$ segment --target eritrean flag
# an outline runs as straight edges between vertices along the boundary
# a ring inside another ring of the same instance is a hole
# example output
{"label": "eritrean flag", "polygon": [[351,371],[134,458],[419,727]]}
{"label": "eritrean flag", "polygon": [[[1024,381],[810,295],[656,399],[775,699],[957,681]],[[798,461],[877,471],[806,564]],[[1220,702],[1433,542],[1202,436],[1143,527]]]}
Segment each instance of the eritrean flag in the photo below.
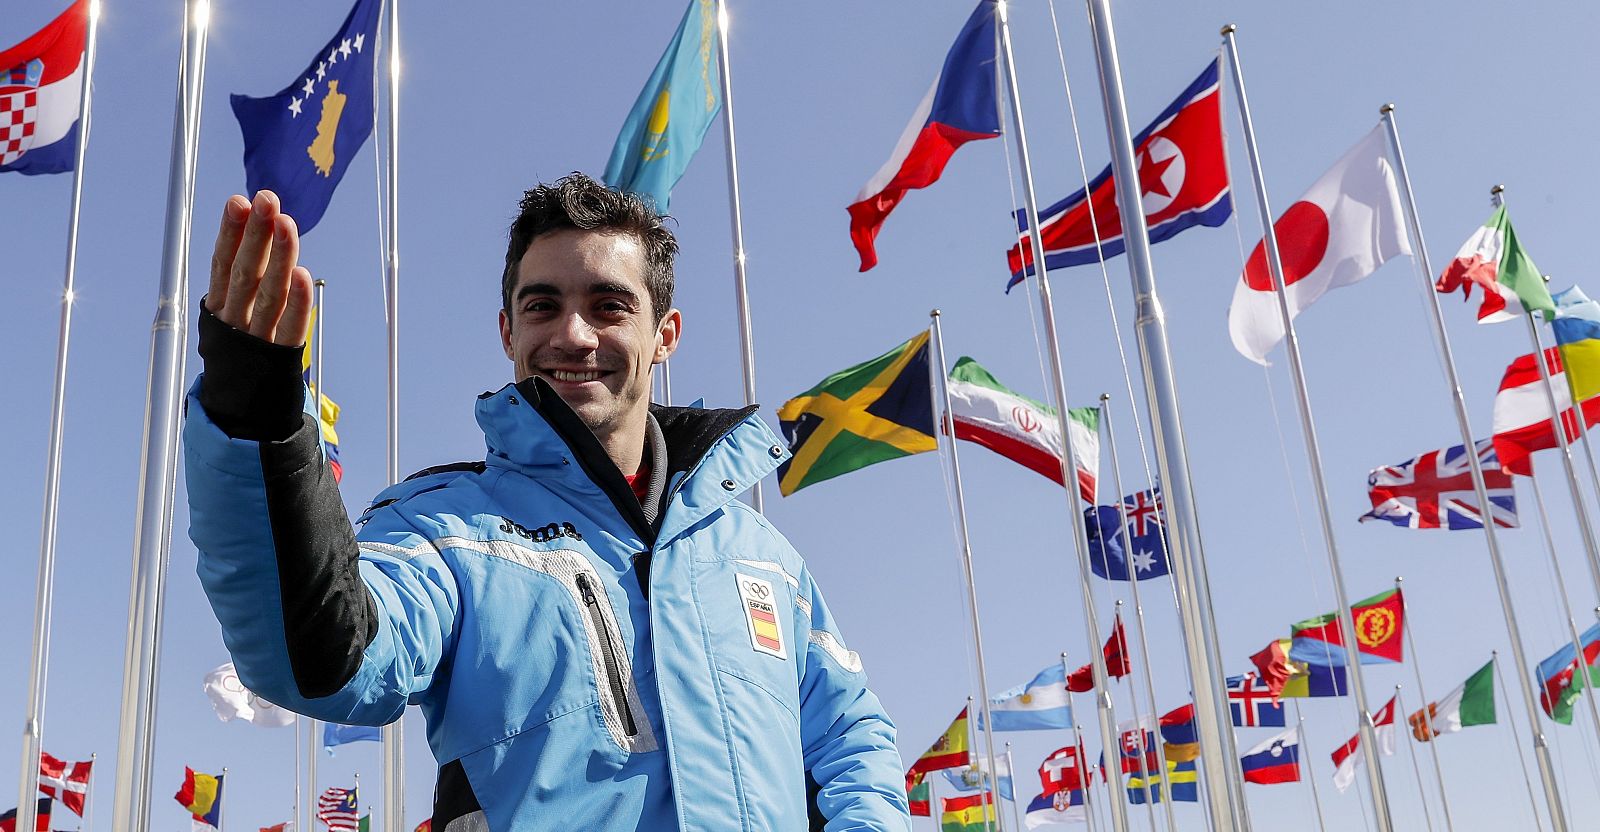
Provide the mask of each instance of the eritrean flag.
{"label": "eritrean flag", "polygon": [[198,772],[186,767],[184,783],[174,797],[193,816],[194,820],[215,827],[219,827],[222,803],[223,775],[212,775]]}
{"label": "eritrean flag", "polygon": [[908,774],[908,778],[913,774],[924,774],[928,772],[942,769],[971,765],[971,758],[968,740],[968,708],[963,708],[941,737],[922,755],[913,763]]}
{"label": "eritrean flag", "polygon": [[[1362,663],[1372,664],[1403,661],[1404,602],[1400,589],[1392,589],[1355,603],[1351,609]],[[1342,633],[1336,614],[1331,612],[1291,625],[1292,644],[1289,655],[1290,659],[1325,666],[1344,666],[1347,662]]]}
{"label": "eritrean flag", "polygon": [[983,832],[997,824],[995,805],[996,798],[988,791],[968,796],[942,799],[941,832]]}
{"label": "eritrean flag", "polygon": [[925,330],[881,356],[830,375],[814,387],[785,403],[778,411],[781,428],[793,457],[778,469],[780,491],[785,497],[804,487],[880,462],[937,449],[930,373],[929,334]]}

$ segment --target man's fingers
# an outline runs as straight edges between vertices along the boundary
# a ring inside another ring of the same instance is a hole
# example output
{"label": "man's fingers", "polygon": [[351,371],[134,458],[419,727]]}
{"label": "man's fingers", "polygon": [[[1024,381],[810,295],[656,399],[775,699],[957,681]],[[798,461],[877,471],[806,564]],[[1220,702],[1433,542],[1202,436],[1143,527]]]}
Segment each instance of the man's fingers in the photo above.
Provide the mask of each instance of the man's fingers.
{"label": "man's fingers", "polygon": [[249,330],[256,293],[266,267],[275,219],[279,213],[279,203],[276,195],[269,191],[261,191],[255,195],[247,222],[230,270],[227,299],[219,318],[236,328]]}
{"label": "man's fingers", "polygon": [[233,195],[225,203],[222,214],[221,225],[216,239],[211,268],[210,282],[206,298],[206,307],[214,314],[220,313],[226,303],[230,270],[250,212],[250,203],[243,196]]}
{"label": "man's fingers", "polygon": [[285,346],[300,346],[306,344],[313,302],[313,284],[310,272],[305,267],[297,266],[291,272],[288,285],[287,298],[283,314],[271,339],[273,343]]}
{"label": "man's fingers", "polygon": [[274,338],[285,309],[292,275],[297,264],[299,242],[296,224],[290,216],[281,213],[273,217],[270,252],[256,295],[247,332],[261,339],[278,343]]}

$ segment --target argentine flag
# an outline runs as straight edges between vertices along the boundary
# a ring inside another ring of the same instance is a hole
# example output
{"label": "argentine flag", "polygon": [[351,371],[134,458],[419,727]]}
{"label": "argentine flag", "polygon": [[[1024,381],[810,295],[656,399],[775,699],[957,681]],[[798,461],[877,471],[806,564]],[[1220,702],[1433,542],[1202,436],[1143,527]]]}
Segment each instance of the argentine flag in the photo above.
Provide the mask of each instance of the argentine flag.
{"label": "argentine flag", "polygon": [[[1000,693],[990,699],[989,711],[993,716],[996,731],[1014,731],[1071,728],[1073,720],[1064,667],[1058,663],[1043,670],[1027,683]],[[983,729],[983,713],[978,714],[978,728]]]}

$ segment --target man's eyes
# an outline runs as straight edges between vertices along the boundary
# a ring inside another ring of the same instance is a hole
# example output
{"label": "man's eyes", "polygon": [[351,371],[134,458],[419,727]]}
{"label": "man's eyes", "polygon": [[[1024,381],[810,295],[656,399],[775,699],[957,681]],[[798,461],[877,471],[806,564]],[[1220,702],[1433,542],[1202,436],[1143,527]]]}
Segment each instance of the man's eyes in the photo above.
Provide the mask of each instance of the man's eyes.
{"label": "man's eyes", "polygon": [[[608,299],[595,302],[594,309],[601,314],[616,316],[625,315],[634,311],[632,305],[625,301],[617,299]],[[523,307],[524,313],[546,313],[558,311],[558,304],[551,300],[535,299],[527,302]]]}

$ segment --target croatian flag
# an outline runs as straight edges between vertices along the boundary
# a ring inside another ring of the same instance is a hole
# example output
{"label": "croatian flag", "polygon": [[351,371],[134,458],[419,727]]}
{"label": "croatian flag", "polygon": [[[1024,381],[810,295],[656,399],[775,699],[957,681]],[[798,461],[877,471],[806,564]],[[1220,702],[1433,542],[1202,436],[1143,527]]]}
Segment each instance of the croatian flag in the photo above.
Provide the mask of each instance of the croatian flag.
{"label": "croatian flag", "polygon": [[89,0],[79,0],[33,36],[0,53],[0,173],[13,171],[28,175],[68,172],[74,167],[87,32]]}
{"label": "croatian flag", "polygon": [[[1231,215],[1232,209],[1222,135],[1219,100],[1219,60],[1214,60],[1163,112],[1134,138],[1139,190],[1151,244],[1161,242],[1194,225],[1221,226]],[[1123,230],[1111,168],[1107,167],[1088,186],[1042,211],[1041,237],[1045,250],[1045,265],[1051,269],[1092,263],[1124,253]],[[1028,238],[1028,218],[1025,211],[1017,211],[1020,240],[1007,254],[1011,275],[1008,290],[1033,272],[1033,254]],[[1099,232],[1101,252],[1096,252],[1095,229]],[[1089,221],[1091,205],[1095,222]]]}
{"label": "croatian flag", "polygon": [[1000,136],[996,83],[996,7],[993,0],[982,0],[969,18],[946,57],[941,70],[912,117],[887,163],[864,185],[855,203],[847,208],[851,218],[850,234],[861,260],[860,271],[867,271],[878,263],[874,242],[884,222],[908,190],[924,188],[938,180],[953,153],[966,142]]}

